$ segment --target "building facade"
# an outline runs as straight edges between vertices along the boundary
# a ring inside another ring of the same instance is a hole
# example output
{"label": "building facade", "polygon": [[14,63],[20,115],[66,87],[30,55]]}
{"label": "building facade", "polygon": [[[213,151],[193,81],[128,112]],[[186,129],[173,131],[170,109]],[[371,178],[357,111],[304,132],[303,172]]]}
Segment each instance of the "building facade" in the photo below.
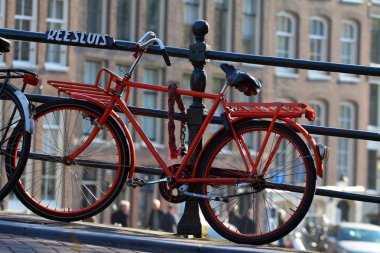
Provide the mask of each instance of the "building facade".
{"label": "building facade", "polygon": [[[166,46],[187,48],[194,41],[191,28],[195,20],[203,19],[210,23],[206,41],[213,50],[269,56],[376,66],[380,65],[380,1],[376,0],[144,0],[49,0],[45,1],[31,0],[18,0],[12,1],[0,0],[0,27],[42,32],[52,29],[60,29],[107,34],[116,39],[135,41],[148,30],[153,30]],[[263,85],[261,94],[249,101],[271,102],[275,101],[308,103],[317,111],[317,121],[301,123],[340,128],[365,130],[380,132],[380,78],[339,73],[238,63],[234,65],[260,79]],[[57,91],[46,85],[46,81],[50,79],[90,83],[94,82],[98,69],[104,66],[116,72],[132,63],[132,53],[125,52],[37,43],[13,41],[13,52],[1,58],[1,66],[29,69],[38,73],[41,78],[40,86],[27,92],[46,95],[57,95]],[[380,194],[380,143],[323,136],[315,136],[317,142],[327,145],[331,151],[326,166],[324,178],[318,180],[318,186],[347,191]],[[190,78],[193,68],[187,59],[172,58],[173,66],[167,68],[161,57],[146,54],[133,78],[137,81],[166,85],[169,80],[178,80],[183,88],[190,88]],[[324,197],[316,197],[310,213],[326,214],[333,223],[343,220],[380,223],[378,206],[337,199],[331,200]],[[135,227],[143,226],[153,199],[159,197],[157,188],[149,186],[138,190],[124,189],[118,200],[127,199],[131,201],[131,224]],[[167,137],[166,120],[139,117],[142,126],[163,156],[168,156],[166,149]],[[160,93],[137,91],[132,94],[130,101],[133,106],[166,109],[166,98]],[[216,92],[224,81],[224,75],[218,66],[221,62],[211,61],[204,67],[207,74],[207,91]],[[137,149],[137,157],[145,157],[137,164],[154,167],[158,166],[152,157],[146,157],[146,148],[139,139],[136,133],[131,130]],[[52,184],[54,189],[56,175],[51,171],[42,175],[42,186]],[[12,194],[6,201],[9,210],[24,210]],[[110,222],[106,212],[100,220],[105,223]],[[233,100],[247,99],[234,92]],[[191,104],[191,98],[185,98],[187,105]]]}

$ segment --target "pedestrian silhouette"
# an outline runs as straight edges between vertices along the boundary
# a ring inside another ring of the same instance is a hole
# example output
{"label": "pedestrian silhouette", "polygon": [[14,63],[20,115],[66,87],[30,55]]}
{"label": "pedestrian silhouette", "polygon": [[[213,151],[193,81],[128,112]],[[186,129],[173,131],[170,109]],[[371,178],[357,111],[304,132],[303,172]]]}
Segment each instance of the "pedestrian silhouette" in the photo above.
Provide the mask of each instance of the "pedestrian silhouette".
{"label": "pedestrian silhouette", "polygon": [[154,199],[152,203],[152,208],[149,217],[148,221],[145,227],[148,229],[155,230],[160,230],[161,222],[164,213],[160,208],[161,203],[160,202],[158,199]]}
{"label": "pedestrian silhouette", "polygon": [[122,227],[126,227],[128,226],[129,212],[130,206],[130,202],[128,201],[123,200],[120,202],[119,209],[111,215],[111,223],[115,225],[121,225]]}
{"label": "pedestrian silhouette", "polygon": [[176,233],[177,229],[177,218],[175,214],[174,213],[174,207],[170,204],[169,203],[167,210],[167,211],[163,216],[161,222],[161,230],[167,232]]}
{"label": "pedestrian silhouette", "polygon": [[256,223],[254,222],[253,215],[253,209],[251,208],[249,208],[245,214],[241,219],[237,228],[239,231],[240,232],[246,234],[252,234],[256,232]]}

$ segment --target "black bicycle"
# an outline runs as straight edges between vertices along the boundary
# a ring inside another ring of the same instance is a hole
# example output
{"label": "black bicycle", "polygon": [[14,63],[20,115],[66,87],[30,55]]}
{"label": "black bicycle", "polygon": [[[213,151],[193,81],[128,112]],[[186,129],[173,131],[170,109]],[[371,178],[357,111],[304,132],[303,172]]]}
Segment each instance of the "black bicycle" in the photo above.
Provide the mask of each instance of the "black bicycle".
{"label": "black bicycle", "polygon": [[[31,142],[31,135],[34,130],[34,123],[29,102],[23,92],[28,84],[36,86],[39,82],[38,75],[32,72],[20,69],[0,69],[0,200],[4,199],[19,179],[20,179],[27,161]],[[0,53],[3,54],[9,52],[11,48],[11,44],[7,39],[0,38]],[[19,89],[9,81],[19,79],[23,86]]]}

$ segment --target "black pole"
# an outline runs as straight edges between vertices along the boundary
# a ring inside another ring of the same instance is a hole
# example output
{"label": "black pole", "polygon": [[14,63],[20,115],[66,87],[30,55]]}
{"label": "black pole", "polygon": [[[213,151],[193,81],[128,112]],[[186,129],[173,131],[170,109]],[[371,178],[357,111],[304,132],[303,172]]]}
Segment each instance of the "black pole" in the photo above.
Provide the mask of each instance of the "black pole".
{"label": "black pole", "polygon": [[[190,53],[189,58],[194,68],[192,73],[190,82],[192,91],[204,92],[206,85],[206,75],[204,71],[204,67],[206,63],[205,53],[208,45],[205,42],[205,37],[208,32],[208,23],[203,20],[198,20],[193,25],[192,30],[196,41],[190,45]],[[177,233],[180,235],[192,235],[198,238],[202,237],[202,226],[200,221],[198,203],[196,200],[186,201],[184,213],[178,225]],[[202,124],[204,117],[206,114],[206,109],[202,99],[193,97],[193,102],[187,112],[187,121],[189,132],[189,146],[192,143]],[[202,139],[190,159],[189,164],[194,165],[202,147]]]}

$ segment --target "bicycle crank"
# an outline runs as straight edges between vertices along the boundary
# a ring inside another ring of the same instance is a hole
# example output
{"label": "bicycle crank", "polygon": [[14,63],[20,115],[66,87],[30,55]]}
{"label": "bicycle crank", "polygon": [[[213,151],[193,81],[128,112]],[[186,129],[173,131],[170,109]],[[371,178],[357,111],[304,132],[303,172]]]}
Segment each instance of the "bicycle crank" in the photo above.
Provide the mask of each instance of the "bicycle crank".
{"label": "bicycle crank", "polygon": [[162,179],[148,181],[138,178],[136,178],[128,179],[126,184],[129,186],[134,187],[142,187],[146,185],[157,184],[157,183],[161,183],[165,182],[165,183],[169,182],[173,182],[173,178],[169,177],[164,177],[166,178],[160,178]]}
{"label": "bicycle crank", "polygon": [[185,185],[181,185],[178,189],[178,191],[184,195],[191,197],[197,198],[208,199],[216,201],[221,201],[227,203],[228,203],[228,199],[226,198],[214,196],[204,195],[191,192],[187,192],[188,186],[186,183]]}

